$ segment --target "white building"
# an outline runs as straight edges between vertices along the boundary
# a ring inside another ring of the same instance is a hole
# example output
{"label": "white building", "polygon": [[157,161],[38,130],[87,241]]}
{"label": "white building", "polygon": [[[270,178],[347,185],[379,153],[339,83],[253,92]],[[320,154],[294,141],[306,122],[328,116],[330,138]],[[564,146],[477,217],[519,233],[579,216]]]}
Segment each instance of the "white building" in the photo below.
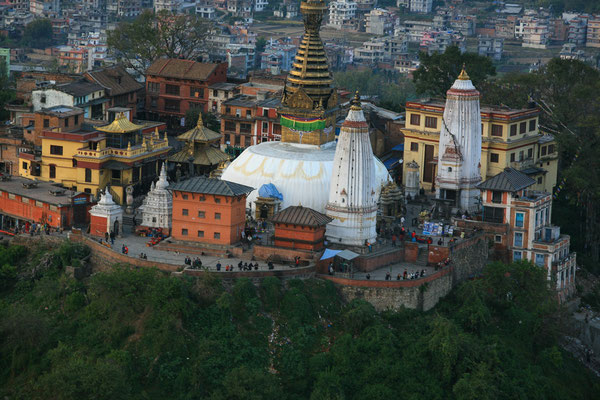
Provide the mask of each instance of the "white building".
{"label": "white building", "polygon": [[549,29],[548,24],[546,20],[541,20],[534,18],[525,21],[525,25],[523,28],[523,41],[522,46],[526,47],[543,49],[547,48],[549,41]]}
{"label": "white building", "polygon": [[410,10],[411,12],[420,13],[430,13],[432,10],[433,0],[410,0]]}
{"label": "white building", "polygon": [[40,16],[58,15],[60,12],[60,0],[30,0],[29,5],[30,3],[30,12],[35,15]]}
{"label": "white building", "polygon": [[484,56],[491,58],[494,60],[498,61],[502,59],[503,49],[503,44],[504,40],[503,38],[484,36],[479,36],[478,41],[478,54]]}
{"label": "white building", "polygon": [[212,19],[216,18],[216,9],[213,0],[196,0],[196,13],[199,17],[207,19]]}
{"label": "white building", "polygon": [[265,10],[268,5],[268,0],[254,0],[254,10],[257,12],[261,12]]}
{"label": "white building", "polygon": [[373,153],[369,136],[369,129],[357,94],[351,105],[350,110],[341,127],[335,154],[329,194],[329,200],[326,207],[326,215],[333,219],[327,224],[326,235],[331,243],[355,246],[362,246],[367,242],[374,243],[376,239],[376,226],[378,203],[378,187]]}
{"label": "white building", "polygon": [[390,34],[393,30],[393,22],[394,24],[393,14],[389,11],[382,9],[377,8],[372,10],[365,15],[365,32],[378,35],[386,35]]}
{"label": "white building", "polygon": [[463,68],[460,75],[451,88],[447,91],[447,95],[439,141],[439,153],[438,168],[436,180],[436,198],[452,201],[454,206],[460,210],[477,211],[479,191],[477,186],[481,181],[481,175],[480,171],[482,140],[481,131],[480,96]]}
{"label": "white building", "polygon": [[141,226],[156,228],[171,229],[172,223],[172,208],[173,204],[172,193],[167,189],[169,185],[166,172],[165,163],[163,163],[159,179],[156,184],[152,183],[150,191],[147,195],[139,209],[142,214],[142,221]]}
{"label": "white building", "polygon": [[106,218],[106,231],[94,232],[91,234],[101,234],[114,232],[116,236],[121,234],[123,223],[123,211],[122,207],[114,202],[108,186],[105,190],[104,194],[100,193],[100,201],[90,209],[90,215],[101,220]]}
{"label": "white building", "polygon": [[154,8],[155,12],[158,12],[164,10],[173,13],[177,13],[180,8],[182,1],[183,0],[154,0]]}
{"label": "white building", "polygon": [[357,5],[355,1],[349,0],[338,0],[330,2],[329,7],[329,21],[328,26],[332,27],[336,29],[341,29],[346,26],[350,25],[351,21],[355,20]]}

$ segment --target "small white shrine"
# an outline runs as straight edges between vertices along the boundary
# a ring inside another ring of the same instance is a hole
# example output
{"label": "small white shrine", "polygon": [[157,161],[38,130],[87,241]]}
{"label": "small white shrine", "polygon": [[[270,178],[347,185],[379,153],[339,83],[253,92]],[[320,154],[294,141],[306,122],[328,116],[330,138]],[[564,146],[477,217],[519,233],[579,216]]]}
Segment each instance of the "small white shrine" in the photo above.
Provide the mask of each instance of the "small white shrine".
{"label": "small white shrine", "polygon": [[123,221],[123,210],[121,206],[115,203],[108,187],[101,193],[99,202],[90,209],[90,234],[92,235],[104,237],[106,233],[114,232],[116,236],[121,234]]}
{"label": "small white shrine", "polygon": [[170,230],[172,225],[172,213],[173,201],[172,194],[168,189],[169,184],[167,178],[165,163],[163,163],[159,179],[156,184],[152,183],[150,190],[139,209],[142,214],[142,219],[141,226],[153,228],[160,228]]}

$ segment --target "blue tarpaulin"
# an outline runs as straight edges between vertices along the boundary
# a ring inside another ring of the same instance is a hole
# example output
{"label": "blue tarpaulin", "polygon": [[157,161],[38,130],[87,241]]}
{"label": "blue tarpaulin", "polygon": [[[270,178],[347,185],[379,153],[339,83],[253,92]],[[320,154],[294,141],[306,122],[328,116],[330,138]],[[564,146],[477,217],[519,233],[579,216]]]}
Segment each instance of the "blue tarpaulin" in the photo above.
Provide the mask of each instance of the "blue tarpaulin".
{"label": "blue tarpaulin", "polygon": [[398,165],[399,159],[394,157],[391,157],[389,158],[383,162],[385,166],[388,170],[392,169]]}
{"label": "blue tarpaulin", "polygon": [[402,143],[397,145],[392,148],[393,151],[404,151],[404,144]]}
{"label": "blue tarpaulin", "polygon": [[283,201],[283,197],[282,195],[272,183],[268,183],[270,184],[263,184],[259,189],[258,194],[260,197],[269,198],[276,198],[280,200],[281,201]]}
{"label": "blue tarpaulin", "polygon": [[341,250],[338,250],[326,249],[321,258],[319,259],[322,260],[323,260],[335,257],[337,254],[341,252]]}

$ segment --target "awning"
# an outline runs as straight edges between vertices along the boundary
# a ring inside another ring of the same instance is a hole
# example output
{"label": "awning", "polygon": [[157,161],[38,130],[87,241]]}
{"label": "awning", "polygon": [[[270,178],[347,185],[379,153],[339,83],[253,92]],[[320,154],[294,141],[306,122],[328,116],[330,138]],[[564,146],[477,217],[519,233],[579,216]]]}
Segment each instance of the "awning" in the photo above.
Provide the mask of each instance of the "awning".
{"label": "awning", "polygon": [[384,161],[383,160],[384,166],[385,164],[386,169],[390,170],[394,168],[399,165],[399,158],[393,157],[391,157]]}
{"label": "awning", "polygon": [[519,172],[521,172],[527,175],[532,175],[545,174],[548,172],[547,171],[541,168],[537,167],[529,167],[524,169],[523,169]]}
{"label": "awning", "polygon": [[392,148],[392,151],[404,151],[404,143],[402,143],[397,145]]}
{"label": "awning", "polygon": [[335,255],[349,261],[359,256],[360,255],[356,253],[349,250],[344,250]]}
{"label": "awning", "polygon": [[332,258],[336,255],[342,251],[340,250],[325,249],[325,251],[320,259],[321,260]]}
{"label": "awning", "polygon": [[128,165],[118,161],[112,160],[102,164],[102,168],[106,169],[115,170],[126,170],[131,168],[132,167]]}

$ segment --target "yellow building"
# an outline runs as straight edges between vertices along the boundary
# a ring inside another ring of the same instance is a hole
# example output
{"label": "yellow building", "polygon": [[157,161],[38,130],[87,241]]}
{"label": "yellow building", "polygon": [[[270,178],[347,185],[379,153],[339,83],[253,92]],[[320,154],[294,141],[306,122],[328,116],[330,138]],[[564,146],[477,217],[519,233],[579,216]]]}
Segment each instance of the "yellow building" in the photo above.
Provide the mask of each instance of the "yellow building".
{"label": "yellow building", "polygon": [[165,160],[170,149],[166,134],[161,138],[158,131],[159,123],[148,123],[144,125],[137,125],[128,120],[123,114],[119,114],[113,122],[107,125],[97,127],[93,132],[80,129],[69,132],[63,132],[59,130],[43,131],[42,136],[42,154],[40,159],[32,154],[22,153],[19,167],[20,175],[27,178],[59,183],[68,188],[96,195],[108,185],[115,200],[123,205],[126,196],[125,187],[132,185],[135,194],[143,192],[157,176],[161,165],[160,160]]}
{"label": "yellow building", "polygon": [[[521,171],[537,181],[531,189],[551,192],[556,184],[557,176],[558,156],[556,143],[552,135],[540,133],[538,121],[540,113],[539,108],[521,109],[496,108],[481,106],[482,135],[481,178],[485,180],[500,173],[508,166]],[[406,102],[406,123],[402,131],[404,138],[404,166],[415,161],[419,166],[421,187],[428,191],[434,190],[437,167],[439,139],[445,103],[439,101]],[[402,180],[406,182],[406,168]]]}

